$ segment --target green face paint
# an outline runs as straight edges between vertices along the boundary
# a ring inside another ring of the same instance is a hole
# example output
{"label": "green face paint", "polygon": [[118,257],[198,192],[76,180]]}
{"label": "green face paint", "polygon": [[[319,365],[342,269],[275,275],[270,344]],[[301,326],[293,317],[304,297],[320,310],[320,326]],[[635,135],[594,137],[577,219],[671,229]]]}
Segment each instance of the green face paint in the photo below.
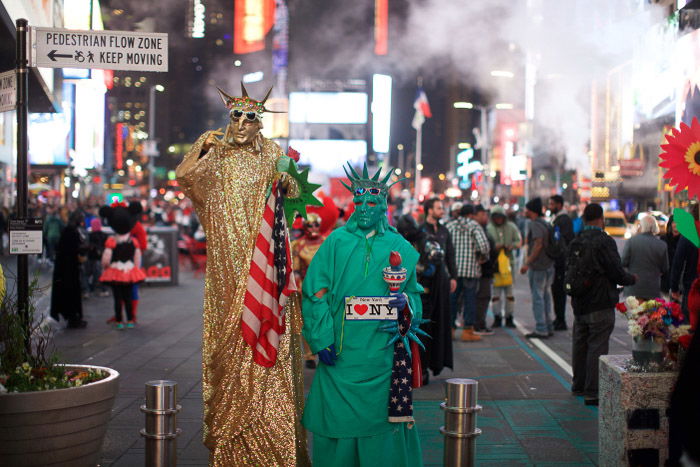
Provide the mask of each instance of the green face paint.
{"label": "green face paint", "polygon": [[377,228],[377,224],[386,218],[387,207],[385,198],[380,195],[373,195],[366,193],[352,198],[355,205],[355,211],[353,217],[359,229],[368,232]]}

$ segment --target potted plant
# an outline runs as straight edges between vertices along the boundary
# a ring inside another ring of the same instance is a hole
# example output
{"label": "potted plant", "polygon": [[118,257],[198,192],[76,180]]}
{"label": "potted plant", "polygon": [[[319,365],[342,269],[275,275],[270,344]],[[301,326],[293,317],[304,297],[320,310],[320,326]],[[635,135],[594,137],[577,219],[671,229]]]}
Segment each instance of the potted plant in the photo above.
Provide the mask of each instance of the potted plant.
{"label": "potted plant", "polygon": [[[36,276],[29,286],[28,320],[24,320],[18,313],[16,295],[0,290],[0,465],[25,466],[50,464],[78,466],[97,465],[114,400],[118,390],[119,373],[108,368],[85,365],[61,364],[51,345],[51,327],[40,325],[34,318],[34,300],[39,289]],[[26,334],[32,336],[28,344],[25,339]]]}
{"label": "potted plant", "polygon": [[644,367],[655,366],[659,368],[670,365],[678,359],[678,349],[686,345],[691,326],[684,324],[684,318],[679,304],[674,302],[668,302],[660,298],[641,302],[634,297],[628,297],[625,301],[617,304],[616,309],[628,318],[628,334],[632,336],[634,340],[632,355],[635,364]]}

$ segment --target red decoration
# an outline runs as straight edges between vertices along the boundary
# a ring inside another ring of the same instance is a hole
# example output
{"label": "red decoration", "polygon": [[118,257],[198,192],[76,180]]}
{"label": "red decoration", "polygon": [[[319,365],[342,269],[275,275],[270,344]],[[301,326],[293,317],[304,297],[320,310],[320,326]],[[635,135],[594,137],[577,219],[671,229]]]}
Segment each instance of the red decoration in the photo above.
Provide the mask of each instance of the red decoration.
{"label": "red decoration", "polygon": [[400,253],[396,251],[391,251],[389,261],[391,266],[396,268],[397,267],[401,266],[402,260]]}
{"label": "red decoration", "polygon": [[295,150],[290,146],[288,149],[287,156],[288,156],[294,160],[295,162],[299,162],[300,157],[300,153],[299,152]]}
{"label": "red decoration", "polygon": [[676,185],[676,193],[687,188],[689,198],[700,195],[700,122],[694,117],[690,127],[684,123],[680,123],[680,130],[672,128],[672,135],[667,136],[668,143],[660,146],[665,152],[659,156],[663,161],[659,163],[660,167],[667,169],[663,177],[669,180],[669,184]]}

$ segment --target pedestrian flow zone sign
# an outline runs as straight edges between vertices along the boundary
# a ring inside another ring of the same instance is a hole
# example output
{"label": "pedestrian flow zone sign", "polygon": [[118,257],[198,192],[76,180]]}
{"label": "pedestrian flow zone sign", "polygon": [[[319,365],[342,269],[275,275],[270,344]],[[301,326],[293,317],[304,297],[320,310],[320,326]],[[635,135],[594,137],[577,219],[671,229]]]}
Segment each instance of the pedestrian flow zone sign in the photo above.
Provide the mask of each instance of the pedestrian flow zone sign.
{"label": "pedestrian flow zone sign", "polygon": [[16,73],[14,69],[0,74],[0,112],[14,110],[16,106]]}
{"label": "pedestrian flow zone sign", "polygon": [[118,31],[75,30],[35,27],[31,31],[30,66],[37,67],[62,68],[84,68],[162,72],[168,71],[168,33],[149,33]]}

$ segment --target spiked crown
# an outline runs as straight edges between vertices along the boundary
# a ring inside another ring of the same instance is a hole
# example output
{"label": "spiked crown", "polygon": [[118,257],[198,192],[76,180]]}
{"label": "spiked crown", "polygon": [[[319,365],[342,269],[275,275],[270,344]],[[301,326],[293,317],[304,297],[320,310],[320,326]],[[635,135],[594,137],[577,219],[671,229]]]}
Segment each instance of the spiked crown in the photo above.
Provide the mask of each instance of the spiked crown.
{"label": "spiked crown", "polygon": [[358,174],[349,162],[343,168],[350,183],[349,185],[341,181],[342,185],[354,195],[356,195],[359,188],[369,189],[376,188],[380,190],[380,195],[387,198],[390,187],[401,180],[399,180],[389,184],[386,183],[390,180],[392,173],[391,169],[383,178],[380,179],[381,169],[378,169],[376,173],[370,177],[368,168],[366,162],[363,165],[362,175]]}
{"label": "spiked crown", "polygon": [[241,82],[242,97],[231,96],[219,88],[217,88],[224,105],[230,110],[240,110],[244,112],[255,112],[258,116],[258,118],[262,118],[263,113],[285,113],[270,110],[265,107],[265,103],[270,95],[272,88],[269,89],[264,98],[260,101],[250,98],[244,84]]}

